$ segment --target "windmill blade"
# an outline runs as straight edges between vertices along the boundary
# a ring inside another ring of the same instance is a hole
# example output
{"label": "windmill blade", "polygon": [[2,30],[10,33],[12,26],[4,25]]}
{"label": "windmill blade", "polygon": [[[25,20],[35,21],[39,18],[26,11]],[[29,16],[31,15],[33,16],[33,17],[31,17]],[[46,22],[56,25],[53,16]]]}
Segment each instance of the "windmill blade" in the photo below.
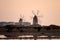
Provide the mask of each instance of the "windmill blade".
{"label": "windmill blade", "polygon": [[24,16],[21,17],[24,18]]}
{"label": "windmill blade", "polygon": [[37,10],[37,16],[39,14],[39,10]]}
{"label": "windmill blade", "polygon": [[22,18],[22,15],[20,13],[20,18]]}
{"label": "windmill blade", "polygon": [[42,17],[44,16],[37,16],[41,18]]}
{"label": "windmill blade", "polygon": [[33,15],[36,15],[33,10],[32,11]]}
{"label": "windmill blade", "polygon": [[20,18],[24,18],[25,17],[20,14]]}
{"label": "windmill blade", "polygon": [[29,17],[32,18],[34,17]]}
{"label": "windmill blade", "polygon": [[39,25],[40,24],[42,23],[42,20],[38,18]]}
{"label": "windmill blade", "polygon": [[37,16],[42,18],[43,16],[44,15],[39,15]]}

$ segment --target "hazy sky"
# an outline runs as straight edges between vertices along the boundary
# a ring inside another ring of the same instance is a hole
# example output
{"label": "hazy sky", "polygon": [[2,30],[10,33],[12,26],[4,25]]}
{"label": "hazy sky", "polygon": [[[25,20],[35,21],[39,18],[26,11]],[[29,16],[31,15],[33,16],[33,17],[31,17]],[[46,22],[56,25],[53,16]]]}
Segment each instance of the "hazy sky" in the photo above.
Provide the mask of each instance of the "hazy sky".
{"label": "hazy sky", "polygon": [[[24,15],[24,21],[32,22],[32,18],[30,17],[33,17],[32,10],[36,10],[34,11],[39,10],[40,11],[39,15],[43,15],[43,17],[41,19],[40,16],[38,22],[39,20],[39,25],[40,23],[40,18],[41,20],[41,24],[46,25],[53,24],[60,25],[60,0],[0,0],[0,21],[5,21],[9,22],[10,21],[15,21],[13,22],[19,21],[20,16],[21,15],[19,14]],[[36,14],[36,13],[35,12],[35,14]]]}

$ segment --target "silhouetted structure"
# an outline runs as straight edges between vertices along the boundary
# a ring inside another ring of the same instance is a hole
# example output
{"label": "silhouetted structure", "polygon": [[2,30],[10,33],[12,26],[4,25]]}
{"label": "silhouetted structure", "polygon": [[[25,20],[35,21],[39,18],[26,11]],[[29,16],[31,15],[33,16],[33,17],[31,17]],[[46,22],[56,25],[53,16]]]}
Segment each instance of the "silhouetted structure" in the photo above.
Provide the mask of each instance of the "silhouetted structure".
{"label": "silhouetted structure", "polygon": [[38,19],[36,15],[33,17],[33,25],[37,25],[38,23]]}
{"label": "silhouetted structure", "polygon": [[[1,27],[1,25],[0,25],[0,33],[1,35],[5,35],[6,37],[17,37],[21,35],[33,35],[35,39],[36,40],[36,37],[39,36],[43,35],[43,36],[48,36],[48,37],[51,37],[51,36],[60,36],[59,32],[60,33],[60,26],[57,26],[57,25],[42,26],[38,24],[38,18],[37,15],[34,15],[34,17],[33,17],[33,24],[32,25],[29,22],[23,22],[23,19],[21,18],[19,19],[19,22],[17,24],[9,24],[9,25],[6,25]],[[3,24],[2,22],[1,24]],[[2,30],[4,30],[2,31]],[[5,31],[3,32],[3,31]],[[17,24],[18,24],[18,25]]]}
{"label": "silhouetted structure", "polygon": [[23,20],[24,19],[20,18],[19,23],[20,27],[22,24]]}

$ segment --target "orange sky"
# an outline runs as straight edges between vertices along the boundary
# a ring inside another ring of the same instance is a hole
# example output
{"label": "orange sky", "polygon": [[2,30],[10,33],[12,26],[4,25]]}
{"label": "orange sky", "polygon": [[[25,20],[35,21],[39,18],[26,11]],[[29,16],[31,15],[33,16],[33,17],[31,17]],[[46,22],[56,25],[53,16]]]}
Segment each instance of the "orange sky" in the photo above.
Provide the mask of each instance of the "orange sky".
{"label": "orange sky", "polygon": [[[24,15],[24,21],[32,22],[32,20],[31,16],[33,16],[32,11],[33,10],[35,10],[36,12],[37,9],[41,11],[40,12],[39,15],[41,15],[42,13],[43,17],[41,18],[39,17],[39,22],[40,20],[41,19],[41,24],[46,25],[54,24],[59,25],[60,25],[60,0],[0,0],[0,21],[8,21],[6,22],[13,21],[18,21],[20,16],[20,14]],[[40,25],[40,22],[39,23]]]}

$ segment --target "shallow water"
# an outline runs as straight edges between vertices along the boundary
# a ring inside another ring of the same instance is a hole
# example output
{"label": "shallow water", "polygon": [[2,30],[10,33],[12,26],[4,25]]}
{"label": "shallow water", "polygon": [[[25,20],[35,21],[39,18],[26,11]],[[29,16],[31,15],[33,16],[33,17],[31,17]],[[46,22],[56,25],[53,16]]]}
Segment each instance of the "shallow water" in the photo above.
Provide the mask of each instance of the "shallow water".
{"label": "shallow water", "polygon": [[[0,39],[1,40],[35,40],[33,39]],[[60,39],[36,39],[39,40],[60,40]],[[7,38],[3,35],[0,35],[0,38]],[[34,37],[32,36],[18,36],[21,37]]]}
{"label": "shallow water", "polygon": [[[33,39],[0,39],[1,40],[35,40]],[[60,40],[60,39],[36,39],[39,40]]]}

